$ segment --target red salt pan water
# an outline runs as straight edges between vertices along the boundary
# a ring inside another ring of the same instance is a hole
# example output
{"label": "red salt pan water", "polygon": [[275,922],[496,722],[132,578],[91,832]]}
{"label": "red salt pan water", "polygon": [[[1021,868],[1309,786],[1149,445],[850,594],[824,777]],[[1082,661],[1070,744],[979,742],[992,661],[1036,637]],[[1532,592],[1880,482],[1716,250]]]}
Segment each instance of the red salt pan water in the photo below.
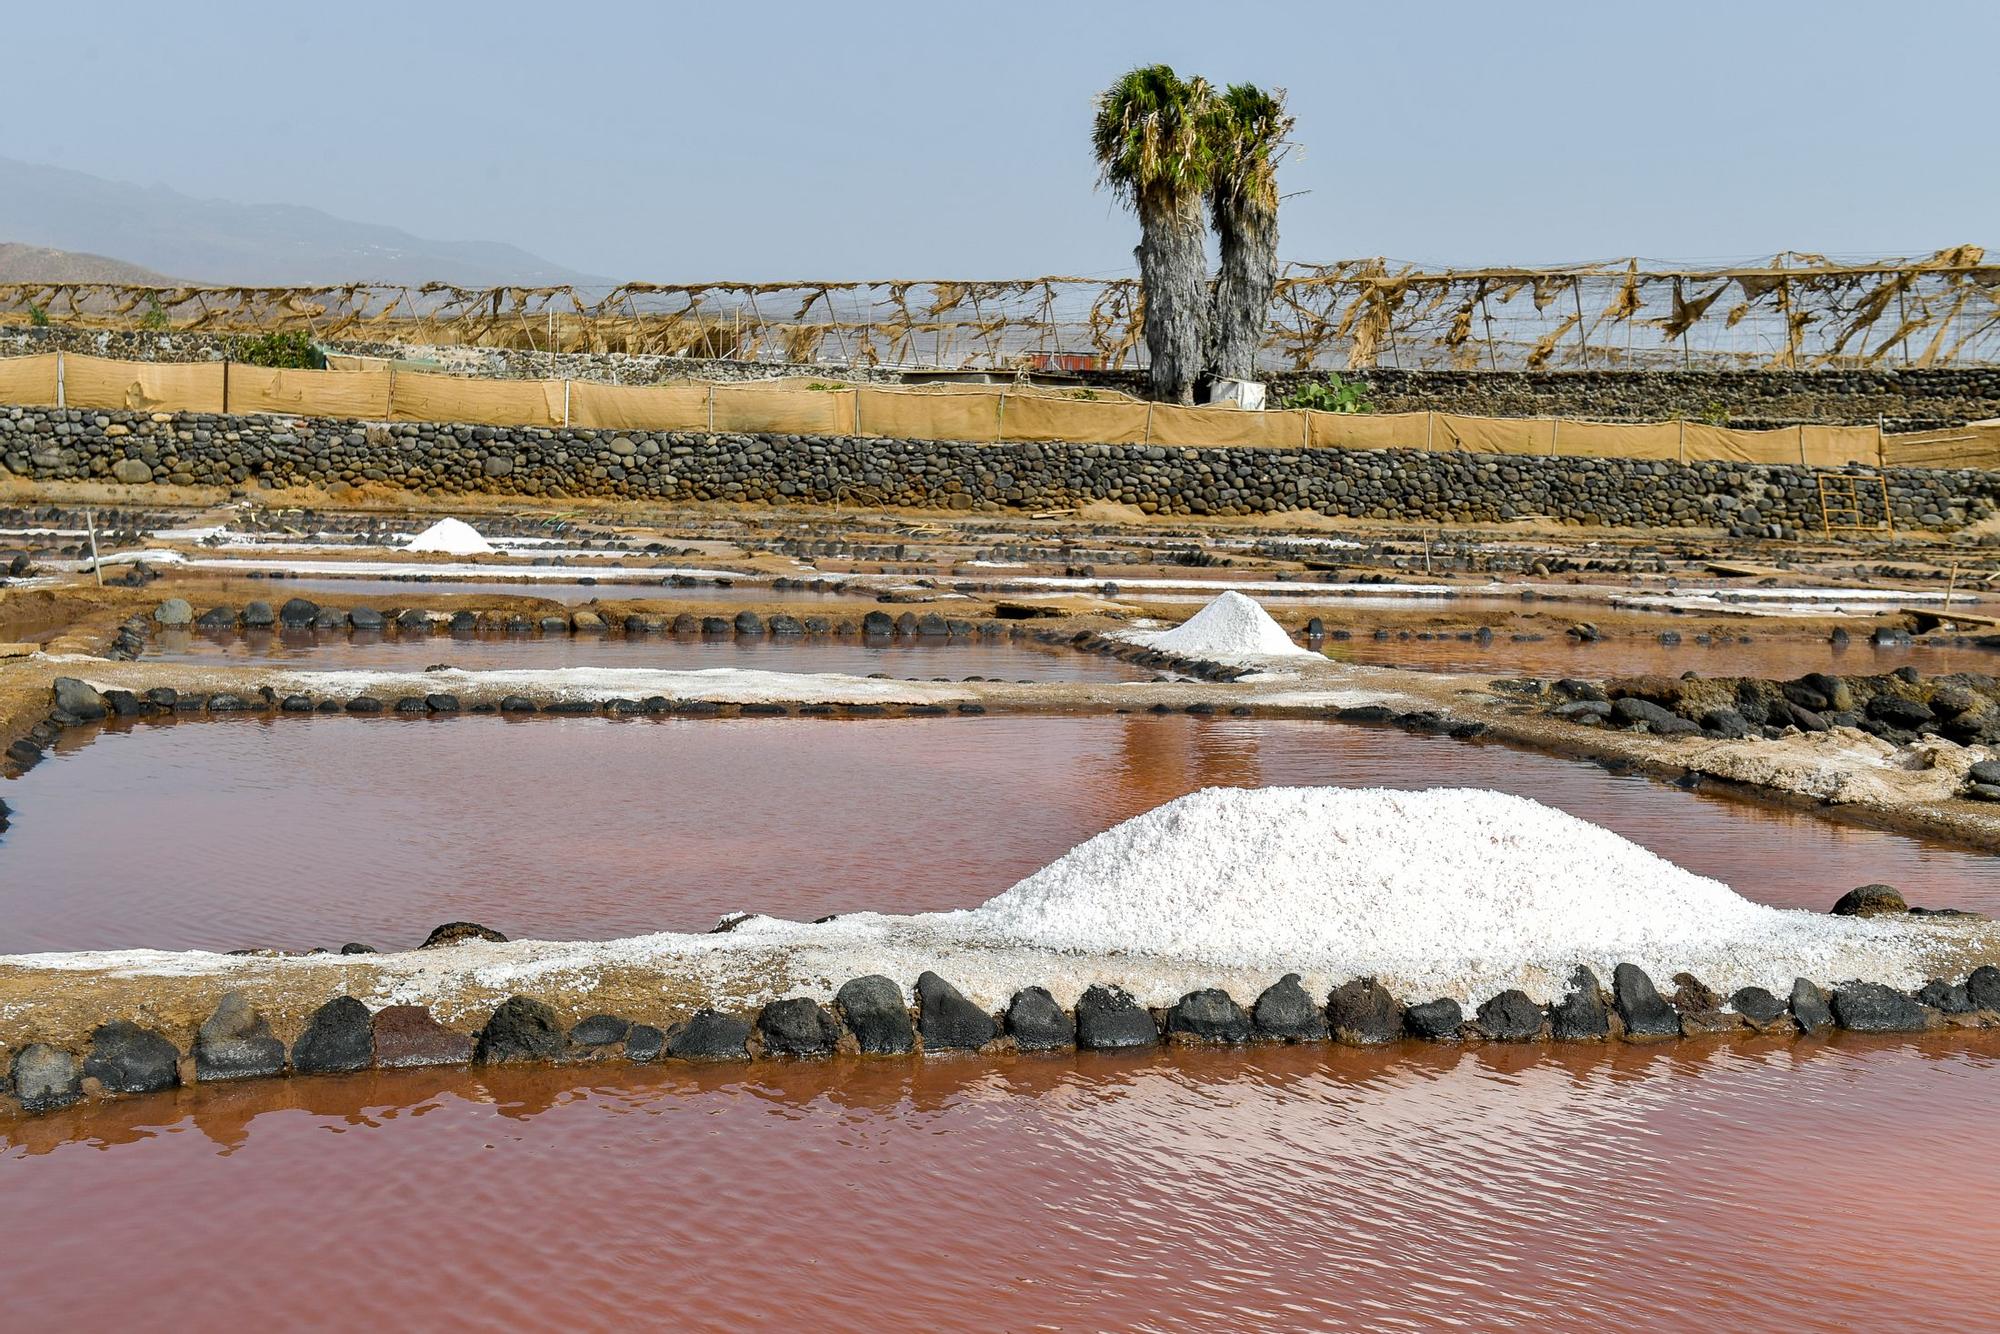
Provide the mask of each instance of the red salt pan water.
{"label": "red salt pan water", "polygon": [[1155,716],[994,717],[976,719],[615,721],[599,718],[243,717],[101,729],[94,740],[68,733],[51,759],[0,790],[17,814],[0,847],[0,952],[121,947],[411,946],[441,921],[479,920],[517,938],[592,938],[707,927],[738,908],[803,920],[857,909],[904,913],[974,906],[1116,823],[1201,787],[1301,784],[1486,787],[1530,797],[1588,819],[1762,903],[1823,909],[1857,883],[1894,882],[1913,903],[2000,912],[1992,859],[1791,811],[1691,793],[1578,763],[1496,747],[1311,721]]}
{"label": "red salt pan water", "polygon": [[0,1282],[11,1326],[171,1328],[251,1321],[309,1328],[727,1328],[1613,1328],[1985,1328],[2000,1297],[1990,1237],[2000,1158],[1985,1151],[2000,1072],[2000,1033],[1905,1040],[1754,1041],[1651,1048],[1293,1048],[666,1068],[390,1072],[213,1086],[0,1124]]}

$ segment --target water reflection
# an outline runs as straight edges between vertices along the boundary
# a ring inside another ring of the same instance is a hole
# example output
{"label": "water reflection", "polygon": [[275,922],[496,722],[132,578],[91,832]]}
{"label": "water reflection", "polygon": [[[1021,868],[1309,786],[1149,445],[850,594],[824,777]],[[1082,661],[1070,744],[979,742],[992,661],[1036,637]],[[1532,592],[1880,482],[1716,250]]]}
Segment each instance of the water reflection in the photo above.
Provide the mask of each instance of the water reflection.
{"label": "water reflection", "polygon": [[[2000,1056],[2000,1034],[1906,1040],[1760,1041],[1653,1048],[1313,1048],[687,1068],[394,1072],[191,1090],[6,1125],[0,1266],[13,1311],[104,1322],[135,1289],[161,1322],[271,1309],[339,1312],[336,1323],[627,1325],[656,1311],[684,1325],[812,1320],[816,1327],[980,1323],[1108,1326],[1524,1324],[1675,1329],[1707,1324],[1818,1328],[1983,1317],[2000,1288],[1979,1239],[2000,1178],[1993,1156],[1948,1149],[1980,1143]],[[90,1254],[121,1256],[118,1288],[69,1282]],[[229,1238],[226,1283],[184,1281],[213,1271],[216,1238]],[[334,1238],[340,1263],[296,1266]]]}

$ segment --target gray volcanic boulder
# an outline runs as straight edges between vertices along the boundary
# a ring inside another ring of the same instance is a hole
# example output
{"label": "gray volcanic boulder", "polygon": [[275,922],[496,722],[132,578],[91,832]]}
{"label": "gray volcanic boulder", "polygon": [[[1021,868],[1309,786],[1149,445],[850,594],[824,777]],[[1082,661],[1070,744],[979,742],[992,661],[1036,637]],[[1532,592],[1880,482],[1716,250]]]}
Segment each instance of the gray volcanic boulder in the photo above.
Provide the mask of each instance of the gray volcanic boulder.
{"label": "gray volcanic boulder", "polygon": [[508,694],[499,701],[498,708],[503,713],[535,713],[538,707],[532,699],[518,694]]}
{"label": "gray volcanic boulder", "polygon": [[770,1055],[802,1057],[824,1056],[833,1052],[839,1040],[839,1026],[830,1014],[809,998],[795,997],[774,1002],[764,1007],[757,1017],[756,1027],[762,1038],[765,1052]]}
{"label": "gray volcanic boulder", "polygon": [[366,1005],[354,997],[342,996],[328,1001],[314,1012],[291,1050],[292,1069],[300,1073],[335,1073],[365,1069],[374,1062],[375,1046],[372,1018]]}
{"label": "gray volcanic boulder", "polygon": [[1919,1032],[1927,1026],[1923,1010],[1913,998],[1887,985],[1865,982],[1847,982],[1834,991],[1831,1005],[1834,1016],[1842,1028],[1857,1032],[1884,1033]]}
{"label": "gray volcanic boulder", "polygon": [[97,1079],[107,1091],[118,1093],[147,1093],[179,1085],[178,1050],[163,1036],[125,1020],[117,1020],[97,1027],[92,1034],[91,1048],[83,1064],[83,1076]]}
{"label": "gray volcanic boulder", "polygon": [[1177,1034],[1208,1042],[1241,1043],[1249,1040],[1253,1031],[1250,1018],[1225,990],[1210,988],[1188,993],[1166,1013],[1166,1031],[1170,1036]]}
{"label": "gray volcanic boulder", "polygon": [[278,617],[281,624],[292,627],[309,626],[318,618],[319,606],[306,598],[295,597],[286,601],[279,610]]}
{"label": "gray volcanic boulder", "polygon": [[1908,909],[1906,902],[1896,887],[1883,884],[1871,884],[1858,887],[1843,895],[1830,910],[1835,915],[1865,917],[1906,913]]}
{"label": "gray volcanic boulder", "polygon": [[742,1017],[704,1008],[668,1030],[665,1043],[666,1053],[673,1058],[687,1060],[741,1060],[747,1058],[752,1028],[750,1022]]}
{"label": "gray volcanic boulder", "polygon": [[1550,1008],[1551,1035],[1557,1041],[1595,1041],[1607,1039],[1611,1032],[1611,1006],[1599,981],[1591,969],[1580,965],[1572,975],[1568,992]]}
{"label": "gray volcanic boulder", "polygon": [[1507,989],[1490,998],[1479,1006],[1474,1023],[1482,1036],[1495,1041],[1530,1041],[1541,1034],[1545,1016],[1542,1008],[1520,989]]}
{"label": "gray volcanic boulder", "polygon": [[391,1005],[373,1014],[372,1025],[376,1064],[385,1068],[398,1068],[465,1064],[472,1057],[474,1046],[471,1036],[442,1025],[425,1006],[414,1005]]}
{"label": "gray volcanic boulder", "polygon": [[1699,725],[1659,705],[1643,699],[1627,697],[1612,701],[1611,718],[1615,723],[1628,727],[1642,727],[1653,733],[1666,736],[1697,734],[1702,730]]}
{"label": "gray volcanic boulder", "polygon": [[1916,994],[1915,999],[1921,1004],[1948,1014],[1971,1013],[1975,1008],[1965,984],[1954,984],[1942,979],[1930,979]]}
{"label": "gray volcanic boulder", "polygon": [[886,976],[870,975],[853,979],[842,985],[834,999],[835,1009],[855,1035],[861,1052],[873,1055],[903,1054],[914,1050],[915,1037],[908,1006],[900,986]]}
{"label": "gray volcanic boulder", "polygon": [[248,628],[267,628],[276,624],[276,615],[268,602],[257,600],[246,603],[241,616],[241,623]]}
{"label": "gray volcanic boulder", "polygon": [[107,716],[108,706],[103,696],[93,687],[79,679],[67,676],[54,678],[52,689],[55,708],[82,721],[100,720]]}
{"label": "gray volcanic boulder", "polygon": [[1011,1000],[1005,1016],[1005,1028],[1021,1050],[1051,1050],[1073,1047],[1076,1043],[1075,1024],[1045,988],[1029,987],[1016,993]]}
{"label": "gray volcanic boulder", "polygon": [[596,1014],[584,1019],[570,1029],[568,1039],[573,1047],[600,1048],[624,1043],[632,1027],[630,1022],[620,1017],[607,1014]]}
{"label": "gray volcanic boulder", "polygon": [[1648,975],[1635,965],[1621,962],[1613,971],[1613,999],[1627,1036],[1634,1038],[1679,1037],[1681,1029],[1678,1013],[1662,998]]}
{"label": "gray volcanic boulder", "polygon": [[355,630],[378,631],[385,627],[385,618],[379,610],[364,605],[352,608],[348,613],[349,622]]}
{"label": "gray volcanic boulder", "polygon": [[999,1035],[999,1028],[993,1019],[939,975],[926,970],[918,979],[915,989],[919,1010],[919,1028],[926,1050],[962,1049],[975,1051]]}
{"label": "gray volcanic boulder", "polygon": [[1351,980],[1334,989],[1329,996],[1327,1012],[1331,1033],[1336,1040],[1347,1045],[1377,1045],[1395,1040],[1403,1031],[1403,1015],[1393,996],[1372,977]]}
{"label": "gray volcanic boulder", "polygon": [[186,599],[176,597],[166,599],[155,609],[154,619],[159,625],[176,627],[189,625],[193,622],[195,614],[191,604]]}
{"label": "gray volcanic boulder", "polygon": [[1806,1033],[1815,1033],[1834,1026],[1835,1017],[1824,993],[1817,985],[1804,978],[1797,978],[1794,983],[1789,998],[1789,1006],[1795,1023]]}
{"label": "gray volcanic boulder", "polygon": [[197,1078],[205,1082],[280,1074],[285,1066],[285,1045],[272,1035],[268,1022],[241,991],[232,991],[223,995],[214,1012],[199,1028],[194,1048]]}
{"label": "gray volcanic boulder", "polygon": [[885,612],[877,610],[865,614],[861,623],[861,631],[863,635],[872,637],[893,635],[895,631],[895,620]]}
{"label": "gray volcanic boulder", "polygon": [[1786,1017],[1787,1006],[1768,990],[1760,987],[1751,986],[1742,988],[1733,993],[1729,999],[1730,1007],[1760,1029],[1770,1027]]}
{"label": "gray volcanic boulder", "polygon": [[418,948],[429,949],[459,944],[474,940],[498,943],[506,943],[507,937],[495,930],[470,922],[451,922],[436,927]]}
{"label": "gray volcanic boulder", "polygon": [[1969,997],[1976,1008],[1989,1011],[2000,1011],[2000,968],[1992,965],[1982,965],[1971,973],[1966,984]]}
{"label": "gray volcanic boulder", "polygon": [[1440,998],[1435,1000],[1411,1006],[1403,1013],[1404,1029],[1410,1036],[1429,1041],[1444,1041],[1458,1038],[1464,1021],[1461,1005],[1453,998]]}
{"label": "gray volcanic boulder", "polygon": [[748,637],[761,636],[764,632],[763,622],[757,614],[745,609],[735,616],[732,627],[735,634]]}
{"label": "gray volcanic boulder", "polygon": [[195,622],[196,627],[200,629],[235,629],[239,623],[240,615],[233,607],[219,606],[203,612]]}
{"label": "gray volcanic boulder", "polygon": [[1076,1038],[1078,1047],[1088,1050],[1122,1049],[1153,1045],[1159,1041],[1158,1030],[1151,1015],[1121,988],[1094,983],[1079,999],[1076,1009]]}
{"label": "gray volcanic boulder", "polygon": [[1290,1042],[1324,1041],[1329,1033],[1324,1013],[1303,988],[1299,973],[1289,973],[1262,993],[1253,1006],[1252,1017],[1257,1033],[1264,1037]]}
{"label": "gray volcanic boulder", "polygon": [[15,1052],[9,1065],[9,1080],[14,1093],[28,1112],[39,1112],[57,1109],[75,1103],[81,1097],[81,1077],[73,1054],[44,1043],[33,1043]]}
{"label": "gray volcanic boulder", "polygon": [[563,1055],[567,1048],[565,1033],[554,1011],[543,1002],[525,996],[511,996],[498,1006],[478,1035],[474,1049],[475,1063],[488,1064],[521,1061],[552,1061]]}

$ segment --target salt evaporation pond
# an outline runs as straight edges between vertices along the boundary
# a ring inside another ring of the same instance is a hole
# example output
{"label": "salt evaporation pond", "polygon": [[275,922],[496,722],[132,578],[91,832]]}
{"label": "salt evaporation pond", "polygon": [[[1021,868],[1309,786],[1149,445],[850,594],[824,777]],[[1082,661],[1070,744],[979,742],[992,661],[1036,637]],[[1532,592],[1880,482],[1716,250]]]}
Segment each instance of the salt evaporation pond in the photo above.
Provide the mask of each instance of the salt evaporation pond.
{"label": "salt evaporation pond", "polygon": [[[1369,631],[1356,632],[1351,639],[1323,641],[1324,655],[1340,662],[1424,671],[1522,676],[1597,678],[1654,674],[1675,676],[1691,670],[1706,676],[1749,676],[1791,680],[1812,671],[1846,675],[1879,675],[1908,665],[1927,676],[1959,672],[2000,673],[2000,650],[1972,646],[1920,644],[1908,647],[1878,647],[1865,642],[1865,629],[1848,646],[1761,637],[1761,628],[1744,627],[1752,642],[1662,644],[1656,638],[1621,635],[1586,644],[1558,632],[1539,641],[1515,642],[1500,632],[1489,643],[1461,637],[1461,631],[1399,633],[1381,641]],[[1432,639],[1416,639],[1418,633],[1432,633]]]}
{"label": "salt evaporation pond", "polygon": [[1853,1037],[1640,1047],[1315,1047],[668,1067],[388,1071],[194,1088],[0,1124],[0,1283],[15,1311],[58,1310],[81,1328],[269,1320],[346,1327],[691,1327],[1432,1328],[1981,1328],[2000,1299],[1988,1236],[2000,1158],[1984,1151],[2000,1067],[2000,1032],[1895,1040]]}
{"label": "salt evaporation pond", "polygon": [[155,633],[147,657],[200,664],[281,663],[318,670],[365,669],[420,671],[440,662],[471,670],[561,668],[579,666],[640,667],[669,670],[744,669],[781,672],[962,679],[971,675],[1014,682],[1152,681],[1159,673],[1105,656],[990,640],[886,639],[814,636],[749,637],[657,635],[405,635],[298,628],[215,633],[163,629]]}
{"label": "salt evaporation pond", "polygon": [[875,720],[262,716],[126,725],[66,733],[49,760],[0,789],[17,815],[0,842],[0,952],[133,947],[410,946],[441,921],[475,919],[518,938],[595,939],[661,930],[700,931],[735,909],[805,920],[848,911],[923,912],[977,905],[1111,825],[1202,787],[1293,785],[1489,788],[1530,797],[1594,822],[1765,904],[1822,909],[1856,883],[1899,883],[1913,903],[2000,912],[2000,883],[1990,858],[1785,810],[1697,794],[1573,762],[1496,747],[1311,721],[1114,715]]}
{"label": "salt evaporation pond", "polygon": [[[506,578],[504,566],[497,566],[491,579],[350,577],[234,577],[208,568],[179,575],[170,568],[158,588],[164,596],[173,594],[175,583],[197,581],[217,594],[216,601],[266,600],[276,604],[292,596],[337,597],[346,600],[374,600],[381,606],[425,605],[425,599],[455,596],[528,597],[574,606],[598,599],[650,599],[769,604],[778,603],[864,605],[871,609],[877,605],[877,588],[855,588],[845,592],[796,587],[776,588],[746,579],[728,584],[704,583],[675,586],[661,578],[644,580],[532,581]],[[588,569],[578,569],[579,576],[588,576]]]}

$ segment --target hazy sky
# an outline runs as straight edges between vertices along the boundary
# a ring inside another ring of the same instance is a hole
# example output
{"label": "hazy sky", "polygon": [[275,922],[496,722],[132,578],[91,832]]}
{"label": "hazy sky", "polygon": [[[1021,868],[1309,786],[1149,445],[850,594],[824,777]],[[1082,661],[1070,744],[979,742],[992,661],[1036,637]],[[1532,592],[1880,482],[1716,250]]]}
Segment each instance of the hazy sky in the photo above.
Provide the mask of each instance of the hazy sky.
{"label": "hazy sky", "polygon": [[2000,245],[1992,55],[2000,46],[2000,3],[1546,3],[1280,3],[702,4],[396,3],[143,3],[12,6],[0,154],[245,202],[294,202],[435,237],[508,240],[563,264],[621,279],[1015,276],[1130,272],[1134,225],[1094,184],[1086,137],[1093,93],[1127,66],[1160,60],[1219,82],[1250,81],[1289,88],[1301,147],[1284,169],[1283,256],[1316,261],[1375,254],[1433,263],[1554,262],[1626,255],[1707,260],[1797,249],[1846,254],[1916,253],[1966,241]]}

